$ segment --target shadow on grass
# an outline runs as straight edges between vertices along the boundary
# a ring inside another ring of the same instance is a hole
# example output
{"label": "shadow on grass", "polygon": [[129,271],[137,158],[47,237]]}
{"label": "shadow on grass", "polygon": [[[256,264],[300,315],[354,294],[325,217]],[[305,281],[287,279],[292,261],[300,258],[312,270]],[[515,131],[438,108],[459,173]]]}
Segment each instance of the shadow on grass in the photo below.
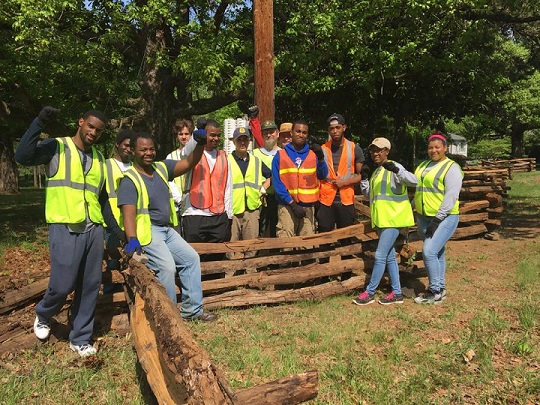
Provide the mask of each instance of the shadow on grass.
{"label": "shadow on grass", "polygon": [[17,245],[23,242],[33,243],[46,237],[46,226],[44,210],[45,189],[26,188],[28,189],[22,189],[19,195],[0,195],[0,246],[13,245]]}
{"label": "shadow on grass", "polygon": [[502,227],[500,231],[506,238],[517,239],[532,239],[538,237],[540,234],[540,200],[536,197],[521,197],[521,201],[518,203],[509,203],[502,218]]}

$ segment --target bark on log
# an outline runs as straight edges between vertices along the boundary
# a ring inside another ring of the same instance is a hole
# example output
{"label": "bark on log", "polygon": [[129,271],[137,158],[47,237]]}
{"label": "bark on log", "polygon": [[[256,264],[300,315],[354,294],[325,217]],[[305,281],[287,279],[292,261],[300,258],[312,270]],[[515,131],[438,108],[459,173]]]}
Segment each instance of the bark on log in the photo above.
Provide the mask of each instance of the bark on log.
{"label": "bark on log", "polygon": [[253,240],[218,243],[192,243],[191,245],[199,254],[212,253],[247,252],[247,251],[294,248],[309,248],[320,245],[334,243],[345,238],[355,237],[362,241],[377,239],[376,234],[371,227],[370,221],[367,220],[351,226],[327,232],[306,236],[299,236],[288,238],[261,238]]}
{"label": "bark on log", "polygon": [[255,404],[259,405],[290,404],[294,404],[311,400],[317,396],[318,375],[317,371],[310,371],[290,377],[286,377],[275,381],[250,388],[244,389],[235,394],[233,402],[237,405],[251,405]]}
{"label": "bark on log", "polygon": [[133,331],[134,343],[139,361],[146,375],[148,383],[159,404],[185,404],[187,401],[187,393],[184,385],[172,378],[173,374],[169,371],[161,355],[154,331],[145,313],[146,306],[145,301],[138,293],[135,293],[135,303],[131,309],[131,324]]}
{"label": "bark on log", "polygon": [[354,258],[331,263],[319,264],[318,263],[298,268],[288,268],[277,270],[262,271],[255,274],[249,274],[206,281],[202,283],[204,292],[210,292],[221,291],[233,288],[244,287],[261,289],[268,286],[295,284],[302,283],[322,277],[340,275],[347,272],[352,272],[357,273],[365,268],[373,265],[373,260],[360,258]]}
{"label": "bark on log", "polygon": [[[4,295],[0,295],[0,315],[3,315],[11,311],[29,304],[29,303],[34,302],[42,298],[48,286],[49,281],[49,277],[36,281],[29,285],[16,290],[7,290]],[[122,283],[123,279],[120,273],[116,271],[112,272],[103,272],[103,281]]]}
{"label": "bark on log", "polygon": [[460,228],[457,228],[452,237],[450,238],[453,240],[464,238],[481,234],[487,232],[487,227],[483,224],[476,224],[478,225],[473,225]]}
{"label": "bark on log", "polygon": [[476,211],[485,209],[490,206],[490,205],[489,201],[485,200],[481,200],[479,201],[465,202],[460,205],[459,211],[460,215],[461,215],[474,211]]}
{"label": "bark on log", "polygon": [[479,212],[481,213],[476,213],[470,214],[460,215],[459,219],[459,223],[463,224],[465,223],[476,222],[485,221],[488,219],[488,215],[489,216],[487,212]]}
{"label": "bark on log", "polygon": [[359,214],[367,217],[371,217],[370,206],[360,201],[366,201],[366,199],[363,199],[359,201],[359,199],[355,199],[354,205],[355,207],[355,211]]}
{"label": "bark on log", "polygon": [[[162,351],[161,358],[173,376],[175,381],[185,387],[188,404],[232,404],[232,400],[223,392],[218,383],[218,379],[214,372],[212,363],[207,353],[196,343],[181,317],[178,309],[168,297],[163,287],[148,268],[132,259],[129,263],[130,267],[129,272],[125,272],[126,283],[141,296],[144,301],[146,315],[155,336],[156,346]],[[142,332],[134,328],[134,335]],[[146,329],[141,333],[147,333]]]}
{"label": "bark on log", "polygon": [[246,259],[205,262],[201,262],[201,269],[202,275],[215,274],[227,272],[233,272],[243,270],[250,271],[254,271],[259,268],[271,265],[298,262],[311,259],[327,258],[332,256],[361,254],[363,247],[363,243],[355,243],[350,245],[333,248],[329,246],[323,250],[299,251],[294,251],[282,252],[272,255]]}
{"label": "bark on log", "polygon": [[5,314],[13,310],[25,305],[42,297],[49,283],[49,277],[39,280],[25,287],[18,290],[8,290],[0,299],[1,302],[0,307],[0,314]]}
{"label": "bark on log", "polygon": [[489,219],[485,221],[485,224],[489,226],[496,227],[502,226],[501,225],[501,219],[493,218],[494,219]]}
{"label": "bark on log", "polygon": [[195,342],[174,304],[168,297],[163,287],[147,267],[131,259],[129,263],[131,268],[124,273],[126,283],[130,288],[127,301],[133,302],[132,295],[136,298],[131,310],[135,320],[133,327],[134,336],[143,367],[149,374],[149,382],[160,403],[215,404],[296,404],[315,397],[317,393],[317,372],[309,372],[284,378],[259,386],[240,391],[235,395],[226,380],[211,361],[208,354]]}
{"label": "bark on log", "polygon": [[485,198],[490,202],[490,208],[493,208],[503,206],[503,197],[499,194],[490,192],[486,194]]}
{"label": "bark on log", "polygon": [[355,276],[343,281],[332,281],[321,285],[291,290],[262,291],[246,290],[241,290],[228,292],[218,295],[204,298],[204,304],[206,309],[212,309],[234,307],[241,307],[253,305],[273,304],[306,300],[320,300],[329,296],[348,293],[364,286],[365,281],[365,277],[359,276]]}
{"label": "bark on log", "polygon": [[487,208],[486,210],[490,215],[491,218],[491,214],[502,214],[504,211],[504,207],[500,206],[500,207],[491,208]]}

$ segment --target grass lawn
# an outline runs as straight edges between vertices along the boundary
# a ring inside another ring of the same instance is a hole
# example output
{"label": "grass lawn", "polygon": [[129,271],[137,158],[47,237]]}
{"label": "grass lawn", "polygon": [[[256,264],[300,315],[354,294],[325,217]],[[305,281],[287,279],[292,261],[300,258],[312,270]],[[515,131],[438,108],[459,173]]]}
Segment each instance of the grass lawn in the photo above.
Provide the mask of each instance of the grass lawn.
{"label": "grass lawn", "polygon": [[[407,403],[452,404],[540,404],[540,290],[539,226],[540,173],[519,173],[508,185],[512,186],[499,242],[480,239],[450,242],[448,246],[448,299],[439,306],[420,306],[407,299],[403,305],[386,307],[376,304],[361,308],[352,304],[353,295],[333,297],[320,302],[304,301],[297,304],[253,307],[248,309],[219,311],[220,319],[212,324],[190,324],[195,338],[210,354],[235,389],[251,386],[292,374],[315,369],[319,371],[319,395],[311,404],[400,404]],[[71,404],[81,402],[95,404],[153,404],[129,337],[109,333],[98,336],[100,361],[88,365],[67,349],[67,342],[40,344],[21,353],[10,353],[0,359],[0,403]],[[43,211],[37,212],[31,202],[21,204],[11,197],[0,196],[0,225],[2,229],[0,248],[7,252],[15,246],[26,253],[30,261],[35,244],[43,244]],[[26,190],[19,201],[30,201]],[[19,213],[3,216],[12,209]],[[0,263],[5,259],[0,250]],[[36,212],[32,218],[27,211]]]}

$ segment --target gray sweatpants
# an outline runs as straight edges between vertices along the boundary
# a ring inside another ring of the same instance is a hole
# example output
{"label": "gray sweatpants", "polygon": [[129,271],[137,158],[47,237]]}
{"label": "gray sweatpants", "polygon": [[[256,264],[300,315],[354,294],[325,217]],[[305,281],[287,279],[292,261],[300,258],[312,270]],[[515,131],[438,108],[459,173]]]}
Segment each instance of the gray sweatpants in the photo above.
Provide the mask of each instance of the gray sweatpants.
{"label": "gray sweatpants", "polygon": [[77,345],[89,343],[93,332],[94,314],[102,278],[102,265],[104,248],[103,243],[103,229],[102,225],[96,225],[84,233],[71,233],[65,224],[49,224],[49,244],[51,267],[50,278],[48,288],[43,298],[36,307],[36,313],[40,320],[47,321],[59,312],[65,303],[68,294],[75,291],[73,302],[71,308],[71,316],[73,328],[69,336],[70,342]]}

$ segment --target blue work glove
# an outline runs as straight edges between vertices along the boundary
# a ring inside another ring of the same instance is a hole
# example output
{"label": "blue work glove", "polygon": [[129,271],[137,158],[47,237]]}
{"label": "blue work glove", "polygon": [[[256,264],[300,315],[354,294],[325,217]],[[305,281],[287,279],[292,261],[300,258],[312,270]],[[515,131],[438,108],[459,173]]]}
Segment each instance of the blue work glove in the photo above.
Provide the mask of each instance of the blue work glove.
{"label": "blue work glove", "polygon": [[425,236],[428,237],[432,237],[434,234],[439,225],[442,221],[436,217],[434,217],[428,225],[426,230],[425,232]]}
{"label": "blue work glove", "polygon": [[50,106],[46,106],[39,112],[38,117],[42,124],[45,125],[51,120],[55,119],[58,114],[59,114],[60,110]]}
{"label": "blue work glove", "polygon": [[382,164],[382,165],[385,169],[392,172],[396,174],[399,172],[399,167],[393,162],[387,161]]}
{"label": "blue work glove", "polygon": [[206,135],[206,131],[203,129],[198,129],[193,132],[193,137],[197,144],[200,145],[205,145],[207,141]]}
{"label": "blue work glove", "polygon": [[318,159],[320,161],[324,160],[324,153],[321,146],[318,144],[312,144],[314,145],[310,145],[309,149],[310,149],[314,152]]}
{"label": "blue work glove", "polygon": [[207,119],[204,117],[199,117],[197,120],[196,124],[196,128],[204,130],[206,126],[207,122]]}
{"label": "blue work glove", "polygon": [[132,254],[135,252],[138,254],[142,254],[142,247],[139,241],[136,237],[130,237],[129,241],[128,242],[124,247],[124,252],[128,254]]}

